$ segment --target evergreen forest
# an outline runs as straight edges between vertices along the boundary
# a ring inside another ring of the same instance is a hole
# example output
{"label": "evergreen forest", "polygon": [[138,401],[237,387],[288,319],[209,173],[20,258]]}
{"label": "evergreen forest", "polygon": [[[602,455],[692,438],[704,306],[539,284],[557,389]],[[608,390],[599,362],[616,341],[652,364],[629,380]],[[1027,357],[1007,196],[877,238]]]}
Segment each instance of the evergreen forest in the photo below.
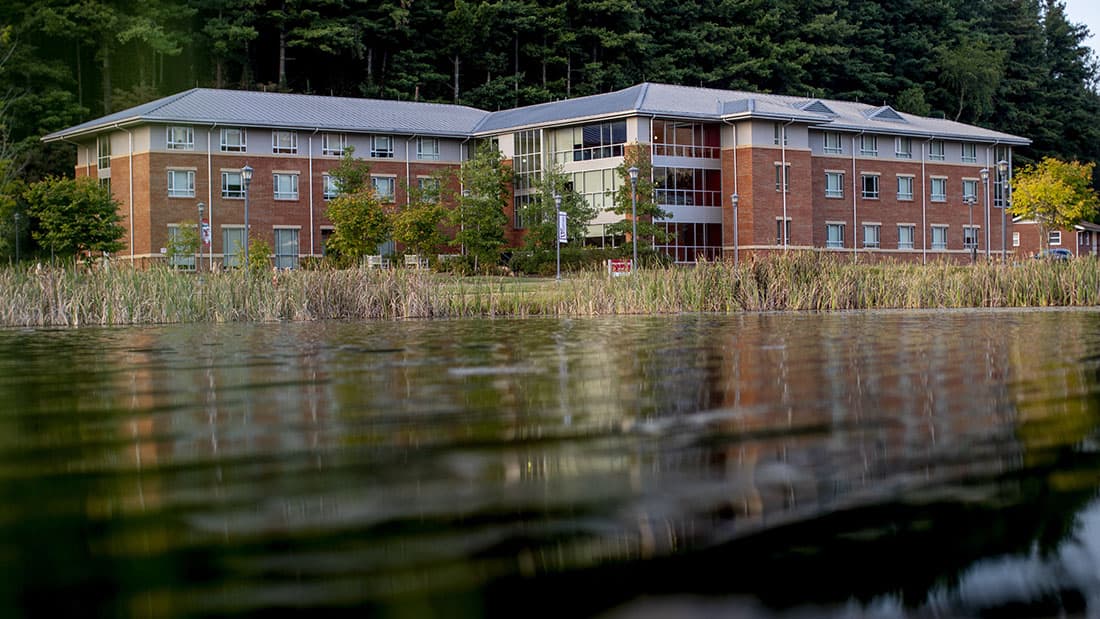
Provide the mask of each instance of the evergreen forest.
{"label": "evergreen forest", "polygon": [[1097,61],[1084,44],[1088,31],[1068,19],[1061,0],[329,0],[6,0],[0,28],[0,188],[11,196],[10,186],[55,174],[71,174],[74,158],[71,145],[41,145],[42,134],[196,86],[459,103],[491,110],[609,91],[647,81],[884,103],[907,112],[955,119],[1031,138],[1035,144],[1017,154],[1025,163],[1044,156],[1100,162],[1100,103]]}

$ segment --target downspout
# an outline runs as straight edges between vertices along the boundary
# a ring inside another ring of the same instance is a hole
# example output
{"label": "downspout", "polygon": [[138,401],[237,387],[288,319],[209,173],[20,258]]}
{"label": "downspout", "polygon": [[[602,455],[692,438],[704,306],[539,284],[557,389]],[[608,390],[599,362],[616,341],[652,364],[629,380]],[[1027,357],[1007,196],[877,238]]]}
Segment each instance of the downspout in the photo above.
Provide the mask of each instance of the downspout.
{"label": "downspout", "polygon": [[128,177],[129,219],[130,237],[129,244],[131,267],[133,267],[135,258],[134,247],[134,202],[133,179],[133,137],[131,131],[122,127],[117,123],[113,126],[119,130],[127,132],[128,136]]}
{"label": "downspout", "polygon": [[[463,158],[465,155],[467,150],[465,146],[468,141],[472,139],[472,136],[467,136],[460,144],[459,150],[460,164],[460,173],[461,171],[461,164],[467,161]],[[461,175],[459,175],[459,182],[460,186],[459,199],[460,203],[465,193],[465,187],[462,181]],[[464,232],[464,217],[462,217],[462,213],[460,213],[460,232]],[[466,254],[466,250],[464,242],[460,246],[460,252],[464,257]],[[463,207],[461,203],[457,206],[462,211]]]}
{"label": "downspout", "polygon": [[315,228],[314,211],[315,207],[314,196],[313,150],[312,145],[312,138],[319,132],[319,128],[315,128],[313,133],[307,138],[308,148],[308,165],[309,179],[308,183],[309,203],[309,235],[310,239],[309,254],[311,258],[315,256]]}
{"label": "downspout", "polygon": [[[1013,150],[1009,145],[1007,158],[1008,164],[1008,177],[1006,180],[1007,185],[1002,191],[1002,221],[1006,223],[1002,228],[1002,245],[1007,247],[1007,234],[1006,230],[1009,222],[1007,209],[1009,208],[1012,191],[1011,183],[1014,175],[1013,158]],[[1004,250],[1003,257],[1007,254],[1007,250]],[[1042,240],[1040,237],[1040,249],[1042,246]]]}
{"label": "downspout", "polygon": [[[738,128],[736,123],[723,119],[723,123],[728,125],[732,128],[734,133],[733,146],[733,193],[739,196],[738,171],[738,157],[737,155],[739,138]],[[737,219],[739,215],[739,209],[734,211],[734,237],[735,255],[739,253],[738,224]],[[724,205],[724,201],[727,196],[719,196],[720,204]],[[785,234],[785,221],[783,231]]]}
{"label": "downspout", "polygon": [[927,264],[928,235],[926,209],[927,209],[927,186],[926,163],[927,157],[930,147],[930,143],[934,140],[934,136],[929,136],[924,146],[922,146],[922,156],[921,167],[922,173],[921,177],[922,213],[922,264]]}
{"label": "downspout", "polygon": [[[866,132],[863,129],[859,134],[852,136],[852,151],[851,155],[852,165],[852,188],[853,228],[853,261],[858,260],[857,247],[858,229],[859,231],[857,210],[858,196],[857,173],[856,150],[857,138],[861,138]],[[880,184],[879,189],[881,195],[882,188]]]}
{"label": "downspout", "polygon": [[411,200],[410,191],[411,187],[410,166],[410,149],[409,144],[411,140],[417,137],[417,133],[406,138],[405,156],[406,176],[406,206],[411,205]]}
{"label": "downspout", "polygon": [[207,135],[207,152],[208,174],[208,201],[210,238],[211,238],[209,254],[209,271],[213,273],[213,243],[214,221],[214,205],[212,197],[212,187],[213,183],[212,178],[212,134],[218,123],[213,123]]}
{"label": "downspout", "polygon": [[783,247],[784,252],[788,250],[789,240],[787,230],[787,223],[788,219],[787,214],[787,198],[789,178],[786,161],[787,127],[796,121],[792,118],[786,124],[782,125],[780,138],[781,154],[781,179],[782,213],[783,217],[780,229],[782,233]]}
{"label": "downspout", "polygon": [[[992,215],[990,209],[991,200],[986,200],[986,207],[985,211],[987,240],[986,255],[988,263],[991,257],[991,231]],[[991,166],[990,161],[990,149],[987,147],[986,156],[986,160],[985,170],[992,171],[995,166]],[[999,138],[993,144],[994,152],[999,142]],[[989,192],[988,180],[987,186],[983,187],[983,191]]]}

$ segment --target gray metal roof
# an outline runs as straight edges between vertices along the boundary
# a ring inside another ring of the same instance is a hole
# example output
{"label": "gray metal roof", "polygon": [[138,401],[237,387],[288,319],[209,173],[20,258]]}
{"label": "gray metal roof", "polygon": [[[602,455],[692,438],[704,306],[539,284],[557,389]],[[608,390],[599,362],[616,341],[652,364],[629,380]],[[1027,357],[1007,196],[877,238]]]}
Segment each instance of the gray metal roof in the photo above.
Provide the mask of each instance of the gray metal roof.
{"label": "gray metal roof", "polygon": [[716,121],[751,118],[789,120],[822,129],[969,140],[1024,145],[1031,143],[1028,139],[944,119],[928,118],[897,112],[891,108],[851,102],[650,83],[644,83],[613,92],[493,112],[455,105],[245,91],[193,89],[47,135],[45,142],[92,133],[120,124],[160,122],[311,129],[371,133],[419,134],[458,137],[487,136],[518,129],[543,127],[569,122],[585,122],[636,114]]}
{"label": "gray metal roof", "polygon": [[1029,139],[943,119],[922,117],[898,112],[887,106],[876,106],[853,102],[652,83],[643,83],[620,91],[492,113],[475,128],[476,134],[485,135],[518,129],[633,114],[716,120],[748,118],[792,120],[819,128],[858,132],[863,131],[921,137],[949,138],[1023,145],[1030,144]]}
{"label": "gray metal roof", "polygon": [[121,124],[140,122],[176,122],[180,123],[275,127],[335,131],[417,134],[463,137],[469,136],[475,127],[488,113],[471,107],[441,104],[262,92],[206,89],[197,88],[144,104],[47,135],[44,140],[49,141],[72,137]]}

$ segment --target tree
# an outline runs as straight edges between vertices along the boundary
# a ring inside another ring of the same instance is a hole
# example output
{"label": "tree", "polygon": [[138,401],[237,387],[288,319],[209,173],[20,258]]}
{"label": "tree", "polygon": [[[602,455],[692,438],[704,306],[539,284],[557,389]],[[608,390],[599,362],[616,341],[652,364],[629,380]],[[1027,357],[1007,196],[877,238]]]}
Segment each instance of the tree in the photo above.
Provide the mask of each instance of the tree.
{"label": "tree", "polygon": [[508,186],[512,173],[503,163],[499,150],[488,139],[478,143],[474,157],[462,163],[459,173],[459,179],[464,190],[458,201],[458,209],[452,212],[452,222],[458,230],[455,240],[464,247],[467,252],[475,258],[474,270],[498,264],[501,250],[505,244],[504,229],[508,223],[505,211],[508,201]]}
{"label": "tree", "polygon": [[1094,163],[1066,162],[1047,157],[1037,164],[1025,167],[1014,175],[1012,182],[1012,202],[1010,211],[1013,215],[1035,220],[1040,225],[1040,240],[1045,248],[1049,230],[1069,228],[1083,220],[1095,216],[1100,205],[1100,200],[1091,185]]}
{"label": "tree", "polygon": [[[633,233],[634,225],[630,218],[633,211],[638,218],[636,226],[639,245],[643,244],[644,238],[663,242],[667,240],[668,236],[664,228],[653,223],[653,219],[670,217],[668,213],[664,211],[657,205],[653,177],[653,169],[648,149],[635,143],[627,146],[623,162],[616,170],[620,177],[620,186],[615,195],[613,211],[624,218],[609,227],[609,231],[616,236],[627,236]],[[636,209],[633,200],[629,171],[631,167],[638,167],[637,194]]]}
{"label": "tree", "polygon": [[970,109],[972,117],[978,118],[992,110],[993,100],[1004,71],[1006,53],[1002,50],[992,48],[987,40],[974,37],[968,33],[963,41],[953,47],[942,46],[936,49],[941,76],[955,98],[955,108],[954,120],[959,121],[966,110]]}
{"label": "tree", "polygon": [[32,235],[40,246],[63,256],[74,255],[90,251],[116,252],[124,246],[119,241],[126,232],[120,224],[119,205],[112,197],[108,189],[90,178],[70,179],[50,177],[29,186],[24,193],[30,215],[36,220],[37,229]]}
{"label": "tree", "polygon": [[439,228],[444,219],[445,212],[440,202],[440,192],[441,178],[437,175],[423,187],[409,187],[410,203],[396,213],[393,219],[393,234],[394,240],[406,246],[410,251],[423,257],[431,254],[438,246],[443,244],[445,240]]}
{"label": "tree", "polygon": [[330,172],[339,190],[339,195],[329,202],[326,213],[335,228],[325,247],[347,263],[354,263],[364,256],[376,253],[377,247],[388,239],[392,226],[389,215],[384,209],[370,181],[370,169],[366,162],[353,158],[354,149],[348,148],[338,167]]}
{"label": "tree", "polygon": [[586,237],[587,225],[598,214],[596,209],[581,195],[568,186],[568,178],[561,170],[560,166],[555,166],[534,183],[535,193],[525,207],[522,214],[527,230],[525,242],[529,249],[550,249],[555,247],[557,235],[557,218],[554,198],[554,194],[561,195],[561,209],[567,215],[567,232],[569,241],[581,245]]}

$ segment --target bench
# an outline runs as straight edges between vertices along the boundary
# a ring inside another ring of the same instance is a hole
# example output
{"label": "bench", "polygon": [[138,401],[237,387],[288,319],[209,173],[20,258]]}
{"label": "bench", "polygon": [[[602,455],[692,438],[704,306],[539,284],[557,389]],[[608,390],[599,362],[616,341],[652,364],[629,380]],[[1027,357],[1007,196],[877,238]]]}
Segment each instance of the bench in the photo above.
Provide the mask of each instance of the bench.
{"label": "bench", "polygon": [[428,268],[428,261],[426,257],[422,258],[421,256],[414,254],[406,254],[404,257],[404,263],[406,267],[419,268]]}
{"label": "bench", "polygon": [[381,269],[388,268],[388,261],[381,255],[366,255],[366,263],[368,268],[379,268]]}

